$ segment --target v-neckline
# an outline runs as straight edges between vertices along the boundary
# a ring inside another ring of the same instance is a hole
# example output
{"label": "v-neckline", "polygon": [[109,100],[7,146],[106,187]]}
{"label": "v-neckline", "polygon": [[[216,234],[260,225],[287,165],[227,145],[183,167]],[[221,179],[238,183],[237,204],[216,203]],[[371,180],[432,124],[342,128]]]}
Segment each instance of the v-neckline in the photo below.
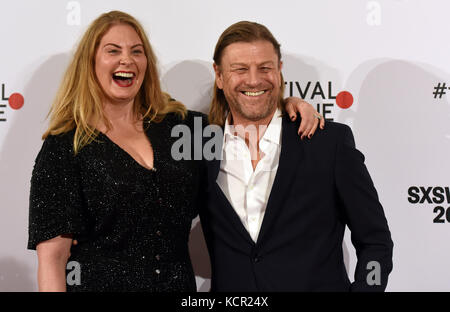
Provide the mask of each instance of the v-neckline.
{"label": "v-neckline", "polygon": [[147,138],[149,144],[152,149],[153,153],[153,167],[149,168],[141,164],[124,149],[110,138],[104,133],[98,130],[99,134],[107,139],[115,148],[120,150],[123,153],[130,159],[131,159],[133,163],[142,169],[149,172],[155,172],[157,171],[157,167],[156,165],[159,158],[156,151],[154,147],[154,140],[151,140],[149,135],[147,131],[148,131],[148,127],[147,130],[144,126],[144,131]]}

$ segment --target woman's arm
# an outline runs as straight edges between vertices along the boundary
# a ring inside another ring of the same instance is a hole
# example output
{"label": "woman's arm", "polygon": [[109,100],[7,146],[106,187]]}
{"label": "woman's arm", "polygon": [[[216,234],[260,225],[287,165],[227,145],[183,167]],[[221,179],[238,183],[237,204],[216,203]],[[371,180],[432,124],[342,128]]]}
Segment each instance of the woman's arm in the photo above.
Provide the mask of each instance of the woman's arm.
{"label": "woman's arm", "polygon": [[311,138],[320,124],[320,129],[324,129],[325,121],[323,117],[316,110],[312,105],[305,101],[297,97],[289,97],[284,100],[285,102],[285,108],[287,113],[290,117],[291,121],[295,121],[297,118],[297,113],[300,113],[302,119],[300,125],[298,132],[302,139],[305,137]]}
{"label": "woman's arm", "polygon": [[72,236],[61,235],[54,238],[39,243],[36,248],[38,257],[38,281],[39,291],[44,292],[66,292],[66,267],[68,259],[70,255],[70,250],[72,243]]}

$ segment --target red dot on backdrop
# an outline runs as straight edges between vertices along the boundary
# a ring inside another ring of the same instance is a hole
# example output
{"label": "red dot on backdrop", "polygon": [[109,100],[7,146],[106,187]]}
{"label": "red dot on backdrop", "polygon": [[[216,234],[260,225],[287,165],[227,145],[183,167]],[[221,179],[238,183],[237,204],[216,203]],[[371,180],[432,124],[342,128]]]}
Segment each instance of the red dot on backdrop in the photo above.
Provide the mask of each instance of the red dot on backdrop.
{"label": "red dot on backdrop", "polygon": [[336,97],[336,103],[340,108],[345,109],[346,109],[352,106],[354,100],[352,95],[350,92],[346,91],[341,91]]}
{"label": "red dot on backdrop", "polygon": [[24,98],[21,94],[17,93],[13,93],[12,96],[11,94],[8,101],[11,108],[16,110],[21,109],[24,104]]}

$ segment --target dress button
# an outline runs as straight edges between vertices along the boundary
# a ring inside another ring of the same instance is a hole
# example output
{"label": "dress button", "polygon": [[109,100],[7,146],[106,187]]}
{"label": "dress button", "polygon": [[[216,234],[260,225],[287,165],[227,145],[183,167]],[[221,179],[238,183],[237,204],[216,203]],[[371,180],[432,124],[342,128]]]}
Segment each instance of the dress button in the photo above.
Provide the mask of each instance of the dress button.
{"label": "dress button", "polygon": [[159,262],[160,258],[160,255],[156,255],[155,257],[157,261],[158,260]]}
{"label": "dress button", "polygon": [[163,233],[159,230],[155,232],[157,233],[156,234],[159,236],[163,235],[161,234]]}
{"label": "dress button", "polygon": [[160,274],[162,272],[158,269],[156,269],[155,272],[156,274]]}
{"label": "dress button", "polygon": [[254,257],[253,261],[255,262],[253,263],[257,263],[261,260],[260,259],[259,257]]}

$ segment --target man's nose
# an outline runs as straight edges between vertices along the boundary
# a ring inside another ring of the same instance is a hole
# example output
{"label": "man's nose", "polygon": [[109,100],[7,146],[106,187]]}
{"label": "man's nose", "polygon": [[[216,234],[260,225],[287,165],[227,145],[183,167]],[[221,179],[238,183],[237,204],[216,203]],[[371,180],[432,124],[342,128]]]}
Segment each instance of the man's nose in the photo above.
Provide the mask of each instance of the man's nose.
{"label": "man's nose", "polygon": [[259,85],[261,80],[260,74],[257,68],[250,68],[248,72],[248,79],[247,84],[252,87],[255,87]]}

